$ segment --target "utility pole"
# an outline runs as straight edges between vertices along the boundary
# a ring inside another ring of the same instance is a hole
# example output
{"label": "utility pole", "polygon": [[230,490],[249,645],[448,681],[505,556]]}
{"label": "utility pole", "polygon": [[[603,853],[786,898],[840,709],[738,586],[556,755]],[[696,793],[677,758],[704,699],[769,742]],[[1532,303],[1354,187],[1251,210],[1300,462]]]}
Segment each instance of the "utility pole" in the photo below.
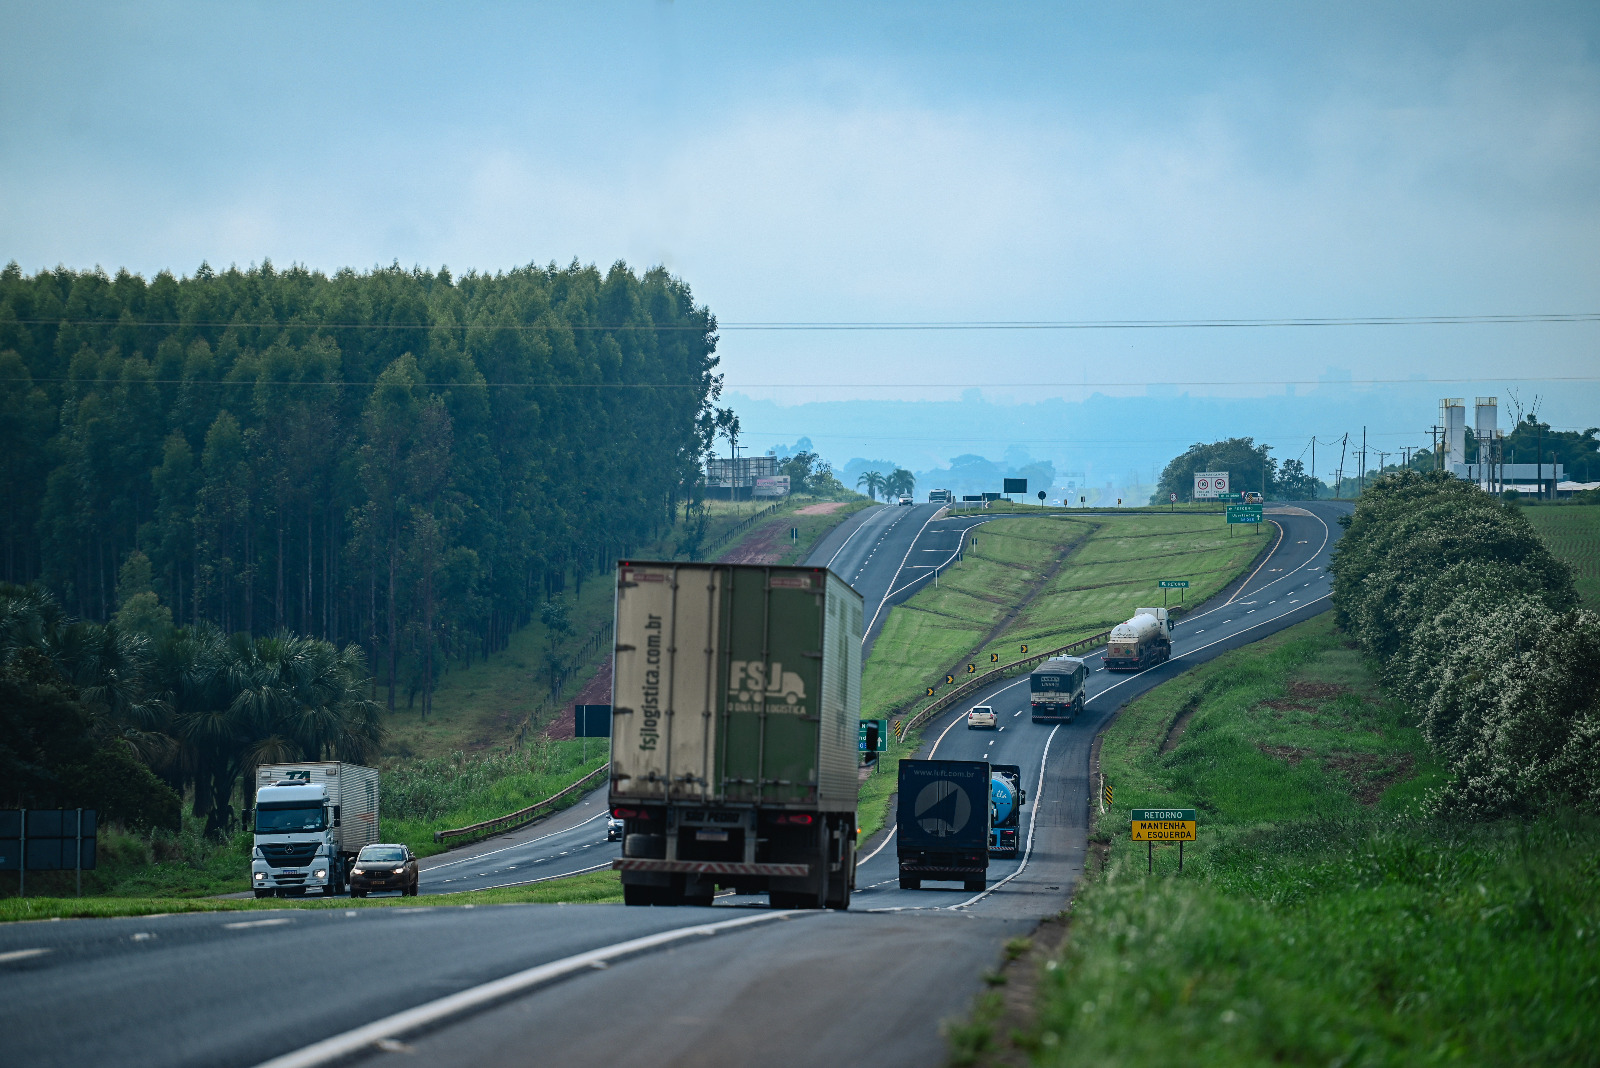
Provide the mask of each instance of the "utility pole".
{"label": "utility pole", "polygon": [[1348,432],[1346,432],[1343,437],[1341,445],[1341,457],[1336,477],[1336,498],[1342,497],[1343,475],[1343,468],[1348,442]]}
{"label": "utility pole", "polygon": [[[1315,453],[1316,439],[1314,435],[1311,441],[1311,457],[1312,475],[1315,483],[1317,477],[1316,472],[1316,466]],[[1312,490],[1315,494],[1315,485]]]}
{"label": "utility pole", "polygon": [[1367,446],[1366,442],[1367,434],[1367,429],[1364,425],[1363,430],[1361,452],[1360,470],[1358,474],[1358,497],[1364,492],[1364,477],[1367,464]]}

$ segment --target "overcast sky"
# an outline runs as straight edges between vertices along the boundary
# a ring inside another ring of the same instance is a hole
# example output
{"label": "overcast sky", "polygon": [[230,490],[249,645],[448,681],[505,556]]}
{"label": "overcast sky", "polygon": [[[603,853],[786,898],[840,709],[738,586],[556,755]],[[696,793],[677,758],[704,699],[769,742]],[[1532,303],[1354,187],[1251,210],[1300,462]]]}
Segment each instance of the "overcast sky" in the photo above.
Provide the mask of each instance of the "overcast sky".
{"label": "overcast sky", "polygon": [[616,3],[597,4],[4,4],[0,54],[0,261],[190,273],[200,263],[300,262],[323,270],[394,262],[492,271],[530,262],[666,264],[728,325],[721,349],[731,389],[784,404],[844,398],[954,398],[972,384],[997,401],[1142,392],[1145,382],[1247,383],[1182,387],[1199,395],[1281,395],[1284,381],[1460,379],[1437,393],[1501,392],[1519,378],[1559,425],[1600,422],[1595,388],[1550,380],[1600,376],[1600,324],[1216,330],[769,333],[734,329],[755,321],[1065,320],[1453,315],[1600,311],[1600,4],[1141,4],[1029,5]]}

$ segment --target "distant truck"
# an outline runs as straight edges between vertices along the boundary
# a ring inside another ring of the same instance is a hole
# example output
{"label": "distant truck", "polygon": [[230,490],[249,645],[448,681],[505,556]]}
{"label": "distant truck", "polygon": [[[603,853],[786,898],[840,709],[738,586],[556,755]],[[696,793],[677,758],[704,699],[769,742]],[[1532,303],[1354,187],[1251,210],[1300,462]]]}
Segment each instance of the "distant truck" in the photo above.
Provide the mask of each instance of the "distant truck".
{"label": "distant truck", "polygon": [[623,855],[617,861],[626,905],[710,905],[719,886],[745,894],[767,894],[772,907],[845,909],[850,901],[855,869],[863,598],[842,579],[824,568],[624,561],[617,568],[609,803],[613,817],[623,820]]}
{"label": "distant truck", "polygon": [[256,897],[297,896],[318,888],[325,895],[343,894],[355,855],[365,846],[379,841],[379,776],[376,769],[348,763],[333,761],[258,766],[255,779],[254,836],[250,876]]}
{"label": "distant truck", "polygon": [[1030,707],[1032,722],[1071,722],[1083,711],[1088,670],[1082,659],[1070,657],[1054,657],[1042,663],[1030,673]]}
{"label": "distant truck", "polygon": [[991,804],[991,768],[985,761],[902,760],[899,765],[897,827],[896,838],[900,889],[920,889],[924,880],[956,880],[968,891],[984,890],[989,859]]}
{"label": "distant truck", "polygon": [[1021,811],[1026,802],[1026,793],[1022,784],[1022,768],[1017,764],[991,764],[991,822],[989,853],[991,857],[1006,859],[1014,858],[1018,855]]}
{"label": "distant truck", "polygon": [[1166,607],[1143,607],[1136,609],[1135,615],[1128,621],[1113,628],[1109,637],[1104,663],[1108,671],[1137,671],[1166,661],[1171,655],[1171,622]]}
{"label": "distant truck", "polygon": [[941,503],[948,504],[954,502],[954,496],[951,490],[947,489],[934,489],[929,492],[928,499],[930,503]]}

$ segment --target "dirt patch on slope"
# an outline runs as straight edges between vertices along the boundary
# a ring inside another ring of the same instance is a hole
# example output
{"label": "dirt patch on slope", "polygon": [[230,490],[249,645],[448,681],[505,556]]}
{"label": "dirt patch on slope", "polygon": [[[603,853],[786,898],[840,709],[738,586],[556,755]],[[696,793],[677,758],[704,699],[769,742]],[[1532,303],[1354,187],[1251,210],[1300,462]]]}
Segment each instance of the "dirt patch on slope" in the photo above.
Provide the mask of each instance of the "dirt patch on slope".
{"label": "dirt patch on slope", "polygon": [[823,502],[796,509],[795,515],[827,515],[845,507],[847,502]]}
{"label": "dirt patch on slope", "polygon": [[1295,681],[1289,684],[1288,691],[1291,697],[1301,699],[1324,700],[1332,699],[1347,693],[1353,692],[1349,687],[1339,684]]}
{"label": "dirt patch on slope", "polygon": [[575,718],[574,705],[579,704],[606,704],[610,702],[612,693],[612,656],[608,654],[594,675],[577,694],[573,702],[566,705],[561,712],[544,730],[545,736],[554,740],[571,739],[575,737]]}
{"label": "dirt patch on slope", "polygon": [[1411,753],[1403,753],[1396,756],[1386,756],[1374,754],[1337,753],[1326,758],[1326,765],[1330,770],[1337,771],[1351,782],[1356,799],[1365,806],[1373,806],[1390,786],[1410,777],[1413,773],[1415,761]]}
{"label": "dirt patch on slope", "polygon": [[764,565],[776,564],[781,558],[784,550],[779,543],[779,536],[787,534],[789,525],[786,520],[777,520],[758,528],[743,539],[740,543],[718,558],[717,563]]}
{"label": "dirt patch on slope", "polygon": [[1287,746],[1258,745],[1257,748],[1264,754],[1283,760],[1292,766],[1296,766],[1307,757],[1313,755],[1313,750],[1301,747]]}

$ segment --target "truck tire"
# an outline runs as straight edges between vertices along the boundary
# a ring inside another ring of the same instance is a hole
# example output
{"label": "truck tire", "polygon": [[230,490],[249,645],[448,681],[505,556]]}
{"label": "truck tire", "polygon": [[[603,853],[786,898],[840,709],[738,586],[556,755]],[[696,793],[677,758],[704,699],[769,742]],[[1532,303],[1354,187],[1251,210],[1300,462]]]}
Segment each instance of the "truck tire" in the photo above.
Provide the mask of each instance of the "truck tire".
{"label": "truck tire", "polygon": [[847,880],[839,879],[837,886],[830,886],[830,893],[825,904],[827,908],[837,910],[848,910],[851,896],[851,888]]}
{"label": "truck tire", "polygon": [[969,892],[980,892],[986,889],[986,879],[981,876],[976,878],[969,878],[964,881],[964,889]]}
{"label": "truck tire", "polygon": [[901,890],[921,890],[921,878],[909,876],[902,874],[899,878],[899,885]]}
{"label": "truck tire", "polygon": [[623,884],[624,906],[649,906],[655,904],[655,887]]}
{"label": "truck tire", "polygon": [[258,899],[274,897],[274,891],[270,890],[255,890],[255,896]]}

